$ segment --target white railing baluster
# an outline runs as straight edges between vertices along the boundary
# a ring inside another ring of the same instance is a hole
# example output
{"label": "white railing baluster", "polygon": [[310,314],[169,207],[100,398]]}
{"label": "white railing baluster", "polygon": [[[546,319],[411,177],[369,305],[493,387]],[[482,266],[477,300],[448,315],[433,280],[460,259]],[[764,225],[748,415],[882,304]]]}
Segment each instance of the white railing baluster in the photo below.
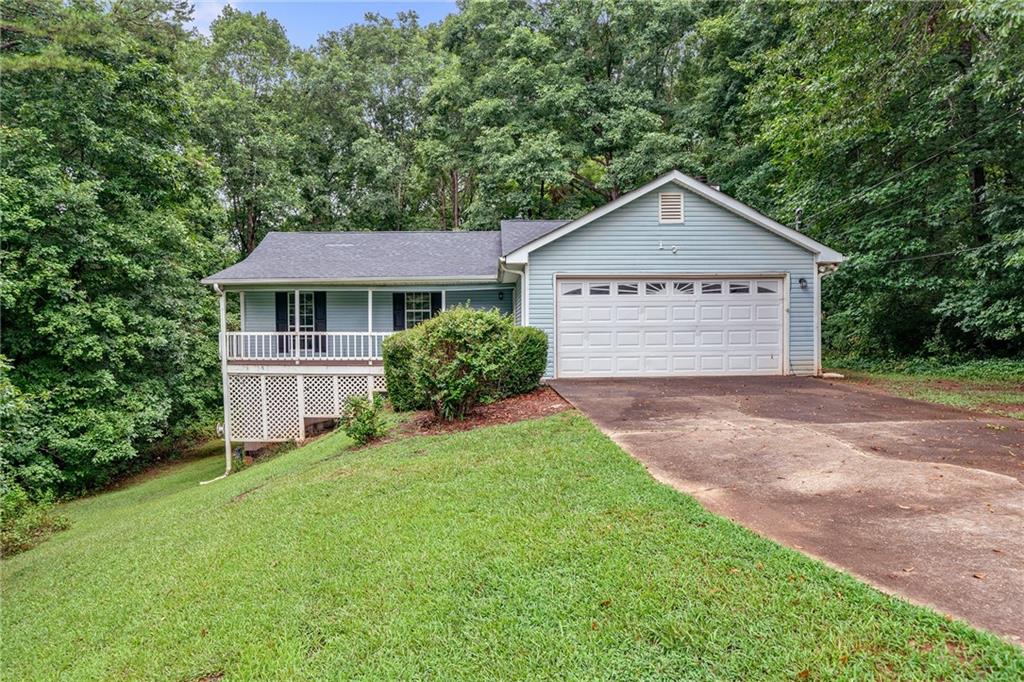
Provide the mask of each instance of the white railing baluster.
{"label": "white railing baluster", "polygon": [[224,345],[230,361],[250,361],[291,359],[298,360],[380,360],[383,340],[392,332],[227,332]]}

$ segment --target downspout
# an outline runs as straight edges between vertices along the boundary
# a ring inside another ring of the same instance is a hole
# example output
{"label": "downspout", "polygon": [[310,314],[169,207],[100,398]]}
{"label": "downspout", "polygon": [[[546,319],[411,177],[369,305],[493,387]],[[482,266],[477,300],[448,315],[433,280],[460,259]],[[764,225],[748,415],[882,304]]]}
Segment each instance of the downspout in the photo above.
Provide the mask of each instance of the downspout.
{"label": "downspout", "polygon": [[231,438],[231,414],[229,398],[229,385],[227,369],[227,356],[226,293],[221,285],[214,283],[213,288],[218,295],[219,303],[220,324],[219,341],[218,345],[221,363],[222,383],[222,398],[224,418],[224,427],[223,431],[225,451],[225,470],[223,474],[213,479],[200,482],[200,486],[226,478],[231,473],[232,465]]}
{"label": "downspout", "polygon": [[527,324],[525,309],[525,297],[526,293],[523,284],[523,273],[506,267],[505,256],[499,259],[499,272],[505,272],[513,275],[517,278],[517,282],[520,286],[520,312],[521,318],[519,323],[521,327]]}

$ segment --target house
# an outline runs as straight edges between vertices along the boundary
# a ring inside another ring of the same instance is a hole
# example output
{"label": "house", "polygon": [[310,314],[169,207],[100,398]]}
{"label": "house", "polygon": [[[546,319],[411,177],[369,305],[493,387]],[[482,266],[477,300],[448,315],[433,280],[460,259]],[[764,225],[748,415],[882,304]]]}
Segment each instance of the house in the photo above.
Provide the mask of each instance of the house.
{"label": "house", "polygon": [[[393,331],[409,328],[453,305],[495,308],[547,333],[550,342],[546,377],[629,377],[693,375],[815,374],[820,371],[820,279],[844,260],[842,255],[799,232],[778,223],[708,185],[675,170],[573,221],[506,220],[493,232],[294,232],[269,234],[245,260],[203,280],[220,294],[222,363],[226,425],[230,439],[253,444],[304,438],[312,422],[337,417],[346,396],[385,390],[380,344]],[[237,295],[241,313],[239,330],[226,329],[226,296]]]}

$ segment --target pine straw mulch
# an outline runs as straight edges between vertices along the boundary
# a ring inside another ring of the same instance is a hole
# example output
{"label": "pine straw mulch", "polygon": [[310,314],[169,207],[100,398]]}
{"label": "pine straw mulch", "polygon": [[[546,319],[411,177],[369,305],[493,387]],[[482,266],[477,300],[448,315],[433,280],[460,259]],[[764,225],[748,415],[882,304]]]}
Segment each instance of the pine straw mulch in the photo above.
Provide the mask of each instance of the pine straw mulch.
{"label": "pine straw mulch", "polygon": [[469,430],[480,427],[512,423],[530,419],[540,418],[573,409],[571,405],[563,399],[550,387],[542,386],[531,392],[474,408],[465,419],[452,422],[445,422],[435,417],[430,412],[418,412],[396,429],[395,437],[442,434]]}

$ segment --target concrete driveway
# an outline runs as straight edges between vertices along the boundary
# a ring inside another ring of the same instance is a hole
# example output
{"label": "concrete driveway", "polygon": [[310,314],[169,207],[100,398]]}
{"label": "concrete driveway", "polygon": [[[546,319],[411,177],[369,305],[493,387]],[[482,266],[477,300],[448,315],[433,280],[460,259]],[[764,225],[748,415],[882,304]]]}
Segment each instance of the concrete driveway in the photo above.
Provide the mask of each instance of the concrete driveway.
{"label": "concrete driveway", "polygon": [[663,481],[697,498],[704,506],[761,534],[841,568],[886,591],[932,607],[1021,643],[1024,631],[1024,423],[894,397],[837,382],[793,377],[605,380],[556,380],[550,385]]}

